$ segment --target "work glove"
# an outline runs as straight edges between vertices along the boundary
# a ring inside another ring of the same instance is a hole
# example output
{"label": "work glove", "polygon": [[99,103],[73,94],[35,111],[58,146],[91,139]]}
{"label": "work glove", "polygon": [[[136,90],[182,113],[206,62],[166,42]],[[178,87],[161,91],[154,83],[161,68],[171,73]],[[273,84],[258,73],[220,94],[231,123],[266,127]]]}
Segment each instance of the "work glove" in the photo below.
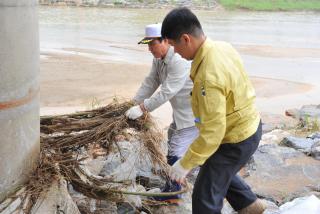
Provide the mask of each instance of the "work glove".
{"label": "work glove", "polygon": [[176,161],[174,165],[171,167],[170,172],[170,176],[171,180],[173,180],[179,183],[185,183],[185,179],[187,174],[188,174],[190,170],[188,170],[184,168],[183,167],[180,163],[180,160],[179,160],[177,161]]}
{"label": "work glove", "polygon": [[139,105],[137,105],[130,108],[130,109],[126,111],[125,115],[130,119],[134,120],[142,116],[143,115],[143,111],[141,109]]}

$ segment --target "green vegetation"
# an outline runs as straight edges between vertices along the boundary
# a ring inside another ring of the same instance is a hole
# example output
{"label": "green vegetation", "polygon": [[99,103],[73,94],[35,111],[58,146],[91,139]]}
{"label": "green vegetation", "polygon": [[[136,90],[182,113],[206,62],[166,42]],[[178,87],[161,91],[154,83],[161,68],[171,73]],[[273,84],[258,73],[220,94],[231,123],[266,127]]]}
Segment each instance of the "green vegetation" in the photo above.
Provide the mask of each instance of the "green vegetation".
{"label": "green vegetation", "polygon": [[305,122],[304,127],[308,129],[309,131],[314,132],[320,131],[318,119],[317,118],[313,119],[309,116],[305,116],[305,120],[304,120]]}
{"label": "green vegetation", "polygon": [[297,125],[293,130],[293,132],[295,136],[304,137],[308,136],[316,132],[318,132],[320,131],[320,127],[319,118],[313,118],[307,115],[302,119],[300,121]]}
{"label": "green vegetation", "polygon": [[320,10],[320,0],[219,0],[220,4],[226,8],[229,9],[247,9],[251,10],[272,11],[276,11],[281,10],[285,11],[300,10]]}
{"label": "green vegetation", "polygon": [[100,99],[99,101],[97,97],[93,97],[89,102],[89,104],[87,108],[88,110],[92,110],[97,108],[102,107],[102,105]]}

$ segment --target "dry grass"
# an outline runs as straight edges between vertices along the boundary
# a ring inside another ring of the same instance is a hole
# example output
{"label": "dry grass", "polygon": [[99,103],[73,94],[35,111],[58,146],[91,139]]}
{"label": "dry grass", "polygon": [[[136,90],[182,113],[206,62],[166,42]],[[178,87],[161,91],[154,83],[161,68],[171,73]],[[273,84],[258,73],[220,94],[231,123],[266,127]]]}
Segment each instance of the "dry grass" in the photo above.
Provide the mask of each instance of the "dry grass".
{"label": "dry grass", "polygon": [[86,111],[73,114],[56,116],[47,116],[41,118],[41,151],[38,166],[31,176],[26,186],[26,190],[21,198],[23,202],[20,209],[24,208],[24,213],[29,213],[42,192],[47,190],[54,180],[62,177],[75,188],[79,192],[90,198],[115,201],[123,201],[123,194],[135,194],[122,190],[128,183],[114,182],[110,179],[93,177],[82,170],[81,163],[85,158],[82,154],[84,149],[87,151],[90,146],[97,146],[104,149],[107,155],[117,142],[116,136],[122,133],[128,128],[134,128],[137,132],[137,136],[141,142],[143,142],[145,148],[144,155],[149,155],[152,162],[166,172],[168,168],[165,157],[160,148],[163,141],[162,133],[156,127],[149,115],[145,115],[140,119],[133,121],[127,119],[124,115],[125,111],[133,105],[129,102],[123,103],[112,103],[104,107],[89,111]]}

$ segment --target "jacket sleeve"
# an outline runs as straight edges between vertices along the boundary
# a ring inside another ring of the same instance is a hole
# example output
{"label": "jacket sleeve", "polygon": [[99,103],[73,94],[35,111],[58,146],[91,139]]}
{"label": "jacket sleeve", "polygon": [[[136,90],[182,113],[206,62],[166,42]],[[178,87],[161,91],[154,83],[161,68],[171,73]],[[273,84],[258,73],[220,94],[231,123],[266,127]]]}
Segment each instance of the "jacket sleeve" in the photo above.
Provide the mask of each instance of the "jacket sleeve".
{"label": "jacket sleeve", "polygon": [[160,84],[160,81],[156,70],[157,68],[155,58],[153,61],[151,70],[147,77],[144,80],[137,92],[133,100],[138,104],[142,103],[144,100],[150,97],[156,91]]}
{"label": "jacket sleeve", "polygon": [[199,130],[199,135],[197,139],[191,144],[188,150],[181,160],[181,165],[187,169],[191,169],[198,165],[202,165],[218,148],[225,135],[226,127],[226,98],[223,87],[217,85],[205,83],[203,84],[197,84],[197,85],[193,93],[195,97],[197,103],[198,115],[194,115],[199,118],[198,123],[196,124]]}
{"label": "jacket sleeve", "polygon": [[[149,111],[152,111],[160,106],[169,100],[174,96],[184,87],[185,83],[189,77],[189,65],[187,61],[179,60],[181,61],[177,61],[173,64],[168,65],[167,69],[168,69],[166,80],[163,82],[160,90],[150,98],[144,100],[144,104],[145,108]],[[162,72],[164,71],[159,71]]]}

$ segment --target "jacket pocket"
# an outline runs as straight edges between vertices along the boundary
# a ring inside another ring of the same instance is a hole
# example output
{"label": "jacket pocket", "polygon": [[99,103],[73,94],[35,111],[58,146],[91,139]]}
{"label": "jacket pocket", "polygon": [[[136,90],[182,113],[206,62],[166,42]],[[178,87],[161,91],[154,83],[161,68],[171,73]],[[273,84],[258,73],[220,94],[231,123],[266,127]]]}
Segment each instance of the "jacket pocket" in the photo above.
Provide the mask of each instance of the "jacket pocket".
{"label": "jacket pocket", "polygon": [[[221,99],[224,99],[223,101],[223,105],[225,105],[225,100],[226,99],[224,95],[223,89],[217,85],[211,83],[207,81],[205,82],[204,82],[200,88],[200,96],[202,96],[203,104],[203,106],[200,106],[205,112],[210,114],[210,113],[214,112],[219,111],[219,108],[225,108],[225,106],[221,106],[222,104]],[[220,93],[224,96],[218,96],[219,94]]]}

